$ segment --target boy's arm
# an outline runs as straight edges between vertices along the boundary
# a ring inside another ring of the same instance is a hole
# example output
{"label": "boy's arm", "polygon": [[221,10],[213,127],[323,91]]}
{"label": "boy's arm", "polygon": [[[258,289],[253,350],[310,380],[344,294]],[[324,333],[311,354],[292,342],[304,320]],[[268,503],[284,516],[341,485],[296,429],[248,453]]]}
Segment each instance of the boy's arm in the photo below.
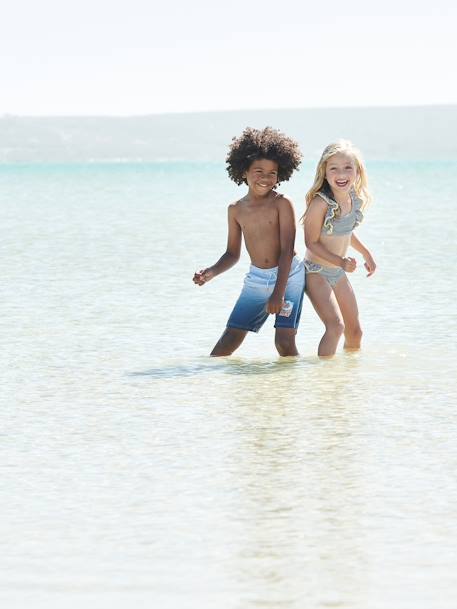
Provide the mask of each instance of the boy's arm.
{"label": "boy's arm", "polygon": [[240,256],[242,239],[241,227],[236,219],[236,204],[231,204],[228,208],[228,232],[227,247],[225,252],[215,264],[194,274],[193,281],[198,285],[202,285],[233,266],[238,262]]}
{"label": "boy's arm", "polygon": [[366,276],[371,276],[375,272],[376,268],[376,264],[369,250],[360,240],[353,232],[351,238],[351,246],[362,255],[365,261],[364,265],[368,272]]}
{"label": "boy's arm", "polygon": [[278,273],[275,287],[269,299],[267,306],[267,312],[271,314],[275,314],[279,313],[284,303],[284,296],[287,282],[294,253],[295,236],[296,232],[295,216],[293,206],[290,200],[286,197],[281,197],[278,203],[280,250],[278,262]]}
{"label": "boy's arm", "polygon": [[348,257],[344,258],[329,251],[322,243],[320,239],[323,224],[327,208],[327,204],[319,197],[315,197],[311,202],[306,212],[304,225],[305,237],[305,244],[308,250],[318,257],[344,269],[345,271],[350,272],[354,271],[356,267],[356,263],[355,259]]}

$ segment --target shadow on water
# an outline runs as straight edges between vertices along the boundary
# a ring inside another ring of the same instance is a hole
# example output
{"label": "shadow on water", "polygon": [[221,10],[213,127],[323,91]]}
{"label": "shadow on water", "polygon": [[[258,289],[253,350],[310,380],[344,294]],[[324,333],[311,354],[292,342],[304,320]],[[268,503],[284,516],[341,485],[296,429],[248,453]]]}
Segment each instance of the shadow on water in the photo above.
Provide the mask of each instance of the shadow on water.
{"label": "shadow on water", "polygon": [[205,374],[250,375],[265,375],[282,373],[288,371],[293,367],[298,367],[318,365],[320,361],[316,358],[285,357],[274,360],[245,360],[238,358],[227,357],[214,359],[204,358],[187,362],[171,362],[143,371],[127,373],[128,377],[146,377],[160,379],[190,377]]}

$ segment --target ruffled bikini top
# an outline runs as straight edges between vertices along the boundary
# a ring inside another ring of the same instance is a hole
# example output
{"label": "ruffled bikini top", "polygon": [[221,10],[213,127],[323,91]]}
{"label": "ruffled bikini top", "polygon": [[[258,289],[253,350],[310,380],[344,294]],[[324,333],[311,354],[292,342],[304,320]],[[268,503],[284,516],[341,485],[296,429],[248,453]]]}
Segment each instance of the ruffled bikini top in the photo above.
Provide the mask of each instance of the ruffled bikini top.
{"label": "ruffled bikini top", "polygon": [[328,235],[335,235],[337,236],[349,234],[363,221],[363,215],[361,209],[363,202],[352,190],[350,194],[352,203],[351,211],[343,216],[336,216],[339,207],[338,203],[325,191],[320,191],[316,194],[321,197],[327,204],[327,211],[325,216],[321,233]]}

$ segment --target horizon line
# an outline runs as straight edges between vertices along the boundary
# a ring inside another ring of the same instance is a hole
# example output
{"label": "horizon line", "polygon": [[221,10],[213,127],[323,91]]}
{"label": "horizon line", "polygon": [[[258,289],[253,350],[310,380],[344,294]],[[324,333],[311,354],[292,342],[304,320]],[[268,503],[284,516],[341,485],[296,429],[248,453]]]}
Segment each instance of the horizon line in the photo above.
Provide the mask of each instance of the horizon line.
{"label": "horizon line", "polygon": [[0,120],[11,119],[94,119],[121,119],[144,118],[171,116],[187,116],[207,114],[234,114],[246,112],[286,112],[352,110],[374,110],[397,109],[432,109],[457,108],[457,102],[452,103],[403,104],[381,105],[361,105],[339,106],[304,106],[282,107],[260,108],[256,107],[248,108],[217,109],[197,110],[160,111],[156,112],[132,114],[22,114],[18,114],[10,112],[5,112],[0,115]]}

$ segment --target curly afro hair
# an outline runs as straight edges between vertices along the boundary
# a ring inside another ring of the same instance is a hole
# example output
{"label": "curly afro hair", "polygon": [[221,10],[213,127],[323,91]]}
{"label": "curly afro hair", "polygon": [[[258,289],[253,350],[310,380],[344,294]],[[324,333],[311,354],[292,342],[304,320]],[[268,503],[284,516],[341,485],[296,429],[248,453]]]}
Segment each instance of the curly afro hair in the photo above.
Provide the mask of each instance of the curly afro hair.
{"label": "curly afro hair", "polygon": [[262,130],[247,127],[239,138],[233,138],[226,160],[229,177],[238,185],[247,182],[243,175],[249,168],[253,161],[261,159],[271,160],[278,163],[278,182],[287,181],[298,167],[301,161],[302,155],[299,149],[298,143],[281,132],[270,127],[266,127]]}

